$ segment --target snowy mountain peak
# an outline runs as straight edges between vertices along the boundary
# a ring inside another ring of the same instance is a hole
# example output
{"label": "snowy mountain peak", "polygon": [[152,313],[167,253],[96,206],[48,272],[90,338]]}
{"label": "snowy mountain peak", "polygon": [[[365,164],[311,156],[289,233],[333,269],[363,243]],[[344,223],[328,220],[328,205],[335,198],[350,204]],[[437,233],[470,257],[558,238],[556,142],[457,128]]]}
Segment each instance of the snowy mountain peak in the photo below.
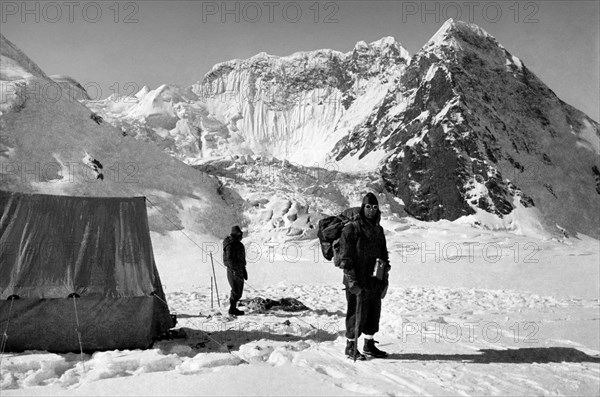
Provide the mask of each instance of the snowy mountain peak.
{"label": "snowy mountain peak", "polygon": [[495,40],[489,33],[480,27],[478,25],[450,18],[439,29],[431,38],[424,47],[441,46],[453,43],[459,37],[472,36],[474,35],[483,38],[489,38]]}
{"label": "snowy mountain peak", "polygon": [[361,40],[356,43],[354,48],[358,50],[363,49],[367,49],[369,47],[365,41]]}
{"label": "snowy mountain peak", "polygon": [[370,46],[380,47],[391,46],[395,46],[398,44],[394,37],[390,36],[387,36],[382,38],[371,43],[370,42]]}
{"label": "snowy mountain peak", "polygon": [[396,41],[394,37],[390,36],[387,36],[375,41],[374,41],[369,44],[362,40],[356,43],[354,47],[354,52],[375,52],[383,54],[393,52],[400,55],[400,57],[406,60],[410,59],[410,55],[406,49],[401,46],[401,44]]}
{"label": "snowy mountain peak", "polygon": [[259,60],[272,58],[278,58],[275,56],[273,56],[263,51],[255,55],[250,58],[252,60]]}
{"label": "snowy mountain peak", "polygon": [[147,94],[151,89],[146,85],[144,85],[141,90],[136,93],[135,96],[136,97],[139,99]]}

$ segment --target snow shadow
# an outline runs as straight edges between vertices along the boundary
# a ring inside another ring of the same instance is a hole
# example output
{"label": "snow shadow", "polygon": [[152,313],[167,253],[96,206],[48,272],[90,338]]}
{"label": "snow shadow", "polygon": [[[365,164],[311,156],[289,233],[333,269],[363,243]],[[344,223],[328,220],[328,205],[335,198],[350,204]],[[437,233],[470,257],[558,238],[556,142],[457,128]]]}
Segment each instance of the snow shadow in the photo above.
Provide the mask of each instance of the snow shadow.
{"label": "snow shadow", "polygon": [[199,314],[198,315],[184,314],[179,314],[178,312],[177,317],[178,319],[189,318],[202,318],[207,316]]}
{"label": "snow shadow", "polygon": [[[279,342],[292,343],[312,340],[316,342],[333,341],[339,337],[341,331],[334,327],[320,327],[310,328],[300,327],[293,323],[283,327],[255,327],[247,323],[241,326],[234,324],[222,324],[223,328],[217,324],[212,324],[216,327],[212,330],[208,329],[198,329],[183,327],[177,331],[186,337],[164,340],[157,343],[156,347],[166,352],[174,352],[186,356],[192,356],[200,352],[222,352],[238,350],[243,344],[264,340],[271,342]],[[191,350],[186,348],[179,351],[173,351],[173,346],[188,346]]]}
{"label": "snow shadow", "polygon": [[600,356],[591,356],[583,352],[573,348],[565,347],[546,347],[544,348],[524,348],[503,350],[485,349],[481,349],[479,354],[420,354],[416,353],[400,354],[390,354],[388,359],[427,361],[457,361],[471,363],[481,363],[485,364],[498,363],[528,364],[537,363],[585,362],[600,363]]}
{"label": "snow shadow", "polygon": [[322,316],[337,317],[345,318],[346,314],[347,313],[341,310],[333,311],[332,311],[325,309],[315,309],[311,311],[316,315]]}

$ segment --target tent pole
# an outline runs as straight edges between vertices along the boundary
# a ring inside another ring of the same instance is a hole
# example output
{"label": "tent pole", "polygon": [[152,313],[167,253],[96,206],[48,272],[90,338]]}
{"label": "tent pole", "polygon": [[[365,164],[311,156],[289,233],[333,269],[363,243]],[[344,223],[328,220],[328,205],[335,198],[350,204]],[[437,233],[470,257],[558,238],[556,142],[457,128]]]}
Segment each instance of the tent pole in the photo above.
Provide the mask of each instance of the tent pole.
{"label": "tent pole", "polygon": [[217,298],[218,306],[221,307],[220,302],[219,294],[218,292],[218,288],[215,271],[212,253],[211,251],[210,254],[212,268],[214,280],[216,293]]}

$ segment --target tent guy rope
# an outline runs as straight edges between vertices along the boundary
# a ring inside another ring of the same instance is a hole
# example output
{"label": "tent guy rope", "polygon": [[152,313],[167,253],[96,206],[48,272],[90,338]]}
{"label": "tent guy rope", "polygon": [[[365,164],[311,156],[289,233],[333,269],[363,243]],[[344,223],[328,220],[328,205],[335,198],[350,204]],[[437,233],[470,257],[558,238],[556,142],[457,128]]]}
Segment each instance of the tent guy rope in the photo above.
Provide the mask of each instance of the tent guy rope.
{"label": "tent guy rope", "polygon": [[7,343],[8,337],[8,332],[12,311],[13,304],[15,299],[19,299],[14,297],[16,296],[15,295],[11,295],[8,299],[12,300],[11,301],[9,308],[7,323],[4,331],[2,337],[2,342],[0,346],[0,366],[2,362],[2,358],[4,357],[4,351]]}

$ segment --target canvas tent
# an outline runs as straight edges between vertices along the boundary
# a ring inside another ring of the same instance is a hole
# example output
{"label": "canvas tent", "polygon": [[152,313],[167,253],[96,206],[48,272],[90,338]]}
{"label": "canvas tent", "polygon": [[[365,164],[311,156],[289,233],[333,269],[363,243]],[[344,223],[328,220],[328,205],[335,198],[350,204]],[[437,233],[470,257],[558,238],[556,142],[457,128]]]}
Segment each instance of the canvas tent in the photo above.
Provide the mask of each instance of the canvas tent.
{"label": "canvas tent", "polygon": [[144,197],[124,198],[75,197],[20,193],[0,191],[0,332],[9,336],[3,338],[6,351],[43,350],[56,352],[83,351],[144,348],[150,347],[154,338],[168,331],[172,324],[158,272],[154,261]]}

